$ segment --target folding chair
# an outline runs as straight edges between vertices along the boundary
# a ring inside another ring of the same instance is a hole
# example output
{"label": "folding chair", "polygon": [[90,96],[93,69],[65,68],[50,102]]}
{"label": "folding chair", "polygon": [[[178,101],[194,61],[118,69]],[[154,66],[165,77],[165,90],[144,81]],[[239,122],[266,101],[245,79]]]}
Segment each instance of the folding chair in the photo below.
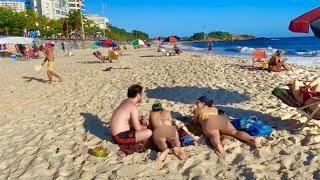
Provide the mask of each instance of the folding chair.
{"label": "folding chair", "polygon": [[[320,98],[319,101],[308,105],[304,105],[297,101],[293,96],[290,88],[288,87],[283,87],[277,86],[272,92],[272,94],[279,98],[281,100],[286,104],[292,107],[294,107],[298,109],[301,113],[302,114],[307,117],[307,121],[306,121],[305,125],[309,123],[310,120],[314,119],[314,117],[320,110]],[[309,108],[314,105],[318,106],[312,111],[311,112]]]}
{"label": "folding chair", "polygon": [[256,68],[255,64],[256,65],[258,63],[263,65],[260,65],[260,67],[268,68],[263,66],[265,66],[266,63],[267,65],[267,56],[264,49],[256,49],[252,52],[252,56],[253,68]]}

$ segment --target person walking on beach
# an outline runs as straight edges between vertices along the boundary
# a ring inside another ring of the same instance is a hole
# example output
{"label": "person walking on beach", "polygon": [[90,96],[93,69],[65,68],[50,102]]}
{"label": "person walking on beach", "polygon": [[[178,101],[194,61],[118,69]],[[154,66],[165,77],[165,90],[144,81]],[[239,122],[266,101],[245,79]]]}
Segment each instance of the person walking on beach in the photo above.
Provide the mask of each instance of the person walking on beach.
{"label": "person walking on beach", "polygon": [[172,118],[170,111],[163,109],[161,103],[156,103],[152,105],[152,109],[150,112],[150,117],[149,117],[153,131],[153,141],[157,147],[161,152],[158,156],[156,160],[159,162],[163,162],[170,151],[168,147],[167,142],[169,143],[172,148],[174,154],[178,159],[182,160],[186,160],[188,157],[186,153],[182,150],[181,145],[179,138],[178,132],[175,126],[173,125]]}
{"label": "person walking on beach", "polygon": [[61,47],[63,51],[64,54],[65,52],[65,46],[64,42],[61,42]]}
{"label": "person walking on beach", "polygon": [[62,80],[60,76],[56,73],[54,72],[55,66],[54,57],[53,46],[55,45],[51,44],[49,45],[51,46],[41,45],[39,48],[39,50],[43,52],[45,54],[45,58],[43,62],[41,63],[42,67],[47,61],[48,63],[48,67],[47,72],[48,80],[49,78],[48,83],[51,84],[52,82],[52,76],[54,76],[59,79],[60,82],[62,82]]}
{"label": "person walking on beach", "polygon": [[136,84],[129,86],[127,93],[128,98],[123,101],[114,111],[110,120],[110,129],[112,133],[114,141],[119,145],[132,144],[142,141],[147,141],[152,135],[152,131],[146,127],[149,125],[149,120],[143,116],[139,116],[139,113],[137,105],[142,102],[143,86]]}
{"label": "person walking on beach", "polygon": [[194,124],[200,124],[202,128],[204,135],[209,138],[212,145],[223,155],[225,155],[225,151],[222,146],[220,138],[220,134],[231,136],[236,138],[246,143],[254,148],[260,148],[261,146],[259,142],[256,139],[245,132],[236,130],[234,126],[230,122],[228,117],[219,115],[218,113],[218,109],[212,106],[212,102],[205,96],[201,96],[196,102],[196,108],[193,113],[194,115]]}
{"label": "person walking on beach", "polygon": [[210,41],[208,44],[208,48],[209,54],[211,54],[213,46],[212,42]]}

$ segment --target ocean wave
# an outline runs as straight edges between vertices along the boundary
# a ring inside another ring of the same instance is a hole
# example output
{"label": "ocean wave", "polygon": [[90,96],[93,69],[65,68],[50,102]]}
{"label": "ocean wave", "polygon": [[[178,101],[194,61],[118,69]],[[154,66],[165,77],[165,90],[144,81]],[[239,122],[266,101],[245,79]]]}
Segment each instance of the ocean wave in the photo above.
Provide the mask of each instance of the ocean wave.
{"label": "ocean wave", "polygon": [[[258,49],[264,49],[267,55],[270,56],[274,54],[277,50],[281,50],[283,51],[285,55],[293,56],[310,57],[319,57],[320,55],[320,50],[285,50],[273,48],[270,45],[269,47],[261,48]],[[237,47],[226,48],[222,51],[229,52],[233,52],[242,54],[247,55],[252,54],[252,53],[255,49],[256,48],[247,47],[235,46]]]}

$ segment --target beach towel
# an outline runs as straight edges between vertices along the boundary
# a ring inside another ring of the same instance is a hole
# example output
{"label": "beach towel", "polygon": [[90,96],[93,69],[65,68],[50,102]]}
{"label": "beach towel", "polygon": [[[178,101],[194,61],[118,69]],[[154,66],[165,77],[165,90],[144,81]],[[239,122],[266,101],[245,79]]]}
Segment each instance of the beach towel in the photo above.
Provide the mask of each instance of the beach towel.
{"label": "beach towel", "polygon": [[270,135],[272,132],[272,127],[264,123],[255,116],[243,116],[243,117],[235,119],[231,122],[236,129],[239,130],[244,131],[253,136],[270,136]]}
{"label": "beach towel", "polygon": [[[148,150],[149,149],[154,150],[158,150],[152,140],[152,138],[151,137],[148,141],[144,141],[133,144],[121,145],[119,145],[119,148],[118,153],[121,154],[129,155],[135,153],[142,153]],[[179,139],[181,143],[182,147],[188,146],[190,145],[194,145],[194,138],[190,135],[188,135],[187,131],[182,128],[180,128],[177,130],[179,135]]]}
{"label": "beach towel", "polygon": [[292,107],[300,107],[303,105],[299,103],[299,102],[295,100],[292,94],[291,89],[287,87],[288,88],[282,88],[284,87],[277,86],[272,92],[273,96],[274,95],[283,101],[283,102]]}

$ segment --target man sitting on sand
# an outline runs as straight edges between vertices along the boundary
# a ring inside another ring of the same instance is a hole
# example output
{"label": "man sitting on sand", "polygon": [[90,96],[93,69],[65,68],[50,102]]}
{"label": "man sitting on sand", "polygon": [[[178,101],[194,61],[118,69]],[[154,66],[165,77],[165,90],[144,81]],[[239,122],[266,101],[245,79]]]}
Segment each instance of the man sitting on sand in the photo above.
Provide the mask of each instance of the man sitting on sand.
{"label": "man sitting on sand", "polygon": [[173,147],[173,152],[180,160],[184,160],[188,158],[187,154],[181,149],[181,144],[179,140],[179,136],[177,130],[175,126],[173,126],[172,119],[172,117],[170,111],[163,109],[161,103],[156,103],[152,105],[152,111],[150,111],[150,116],[149,118],[151,122],[151,126],[153,130],[153,140],[158,149],[162,152],[162,153],[158,155],[157,161],[159,162],[163,162],[170,151],[168,147],[167,142]]}
{"label": "man sitting on sand", "polygon": [[149,122],[147,118],[141,117],[139,115],[137,104],[141,103],[142,101],[143,87],[137,84],[134,84],[128,88],[127,94],[128,98],[123,101],[116,109],[113,113],[110,122],[110,128],[115,142],[120,145],[129,144],[133,144],[141,141],[145,141],[149,139],[152,135],[152,131],[147,128]]}
{"label": "man sitting on sand", "polygon": [[41,45],[39,48],[39,50],[43,52],[45,54],[45,58],[43,62],[40,64],[43,66],[47,60],[48,64],[47,75],[49,80],[48,81],[49,84],[53,83],[52,82],[52,76],[54,76],[58,78],[61,83],[62,81],[62,80],[60,76],[56,73],[54,71],[55,67],[54,56],[53,48],[54,44],[51,44],[47,46],[45,45]]}

